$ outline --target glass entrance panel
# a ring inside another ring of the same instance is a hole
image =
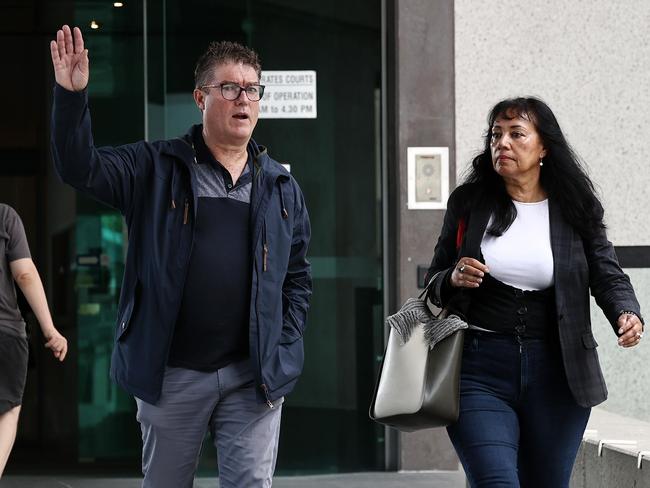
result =
[[[254,137],[278,161],[288,165],[304,192],[312,223],[312,238],[309,255],[313,267],[314,291],[305,342],[305,370],[294,392],[286,399],[277,470],[279,474],[373,470],[384,469],[383,429],[368,421],[368,405],[374,382],[374,368],[383,343],[380,141],[379,137],[381,60],[380,29],[381,4],[379,0],[355,0],[330,2],[281,0],[234,2],[230,1],[168,0],[148,6],[149,44],[149,139],[182,136],[191,124],[200,123],[200,115],[192,98],[194,62],[212,40],[231,40],[245,43],[259,52],[264,70],[314,70],[317,78],[317,119],[260,119]],[[214,451],[205,443],[201,470],[214,470]]]
[[[75,235],[76,257],[73,265],[75,279],[74,283],[77,299],[78,395],[78,427],[79,431],[78,454],[80,462],[87,461],[135,458],[139,452],[137,425],[134,420],[133,400],[110,381],[108,374],[117,313],[117,304],[124,267],[124,235],[121,215],[98,208],[96,212],[78,214]],[[85,202],[87,206],[92,206],[92,202]]]
[[[74,235],[74,256],[71,263],[76,301],[78,400],[78,461],[83,462],[125,462],[140,464],[140,437],[138,424],[135,420],[135,404],[132,398],[110,381],[109,370],[125,256],[126,236],[122,217],[119,212],[77,193]],[[112,2],[92,1],[74,2],[74,25],[80,26],[84,34],[85,46],[89,49],[91,75],[88,92],[95,144],[115,146],[144,138],[143,10],[141,2],[124,2],[122,7],[114,7]]]

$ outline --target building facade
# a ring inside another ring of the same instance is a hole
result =
[[[194,62],[211,40],[237,40],[259,51],[265,71],[315,71],[316,118],[261,118],[254,136],[280,162],[287,163],[304,191],[312,222],[313,301],[305,337],[306,363],[302,378],[285,405],[277,473],[286,474],[389,470],[458,470],[458,461],[443,428],[403,435],[370,422],[366,412],[385,341],[383,318],[419,289],[422,269],[428,267],[445,208],[418,209],[408,199],[413,186],[436,193],[443,179],[455,188],[472,154],[480,149],[488,110],[498,100],[513,95],[537,95],[548,102],[601,190],[612,240],[619,249],[644,306],[644,290],[650,289],[649,236],[642,209],[647,207],[650,79],[650,5],[644,0],[633,0],[622,9],[611,2],[595,0],[567,4],[560,0],[525,6],[511,0],[489,7],[476,0],[360,0],[322,2],[302,0],[145,0],[117,3],[100,1],[14,0],[0,6],[0,34],[7,45],[22,46],[7,53],[11,75],[2,78],[4,116],[0,121],[0,200],[15,207],[23,217],[34,256],[44,278],[56,325],[69,339],[72,351],[63,366],[55,365],[43,350],[37,328],[32,327],[32,360],[16,448],[8,469],[32,466],[36,456],[45,464],[138,472],[140,441],[134,401],[109,381],[108,370],[127,234],[120,214],[66,188],[53,173],[49,152],[49,118],[53,80],[47,43],[63,23],[82,27],[91,59],[90,103],[96,145],[118,145],[141,139],[154,140],[179,136],[200,119],[192,97]],[[647,352],[619,351],[604,320],[595,309],[593,315],[612,396],[605,407],[650,420],[643,375],[616,375],[624,367],[640,373]],[[440,164],[437,179],[416,173],[409,184],[409,148],[444,148],[449,164]],[[199,469],[205,473],[215,468],[214,453],[206,442]]]

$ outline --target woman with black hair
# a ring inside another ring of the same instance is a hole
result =
[[[474,159],[466,181],[452,193],[428,276],[433,281],[428,298],[439,307],[445,305],[465,317],[470,326],[465,338],[460,390],[460,417],[447,430],[472,487],[568,487],[572,468],[592,407],[606,400],[607,391],[599,364],[590,322],[589,291],[607,317],[622,347],[636,346],[643,336],[643,324],[638,303],[628,277],[622,272],[611,243],[607,240],[602,208],[592,183],[565,139],[554,114],[546,104],[535,98],[504,99],[493,108],[489,116],[484,151]]]

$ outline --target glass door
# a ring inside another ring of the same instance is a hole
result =
[[[126,248],[126,235],[122,216],[115,210],[100,204],[81,194],[77,194],[74,233],[74,253],[71,262],[76,307],[78,411],[78,461],[83,462],[134,462],[139,466],[140,450],[140,433],[135,417],[135,404],[132,398],[110,381],[109,371]],[[114,2],[93,1],[74,2],[75,24],[82,28],[91,63],[91,76],[88,91],[95,144],[115,146],[143,139],[144,133],[143,9],[141,2],[123,2],[120,8]]]

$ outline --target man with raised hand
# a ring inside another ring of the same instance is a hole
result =
[[[310,265],[305,258],[311,230],[302,192],[293,177],[251,138],[264,89],[260,82],[261,67],[255,51],[233,42],[213,42],[199,59],[195,71],[194,100],[202,115],[202,124],[191,127],[185,137],[155,142],[139,142],[114,148],[94,146],[88,104],[89,58],[80,29],[63,26],[50,46],[56,81],[52,121],[52,149],[56,170],[65,183],[121,211],[129,228],[128,250],[119,306],[110,377],[135,397],[143,441],[142,464],[144,487],[167,488],[191,487],[205,432],[209,430],[217,451],[221,488],[270,487],[276,459],[283,398],[295,385],[304,363],[302,338],[311,292]]]

